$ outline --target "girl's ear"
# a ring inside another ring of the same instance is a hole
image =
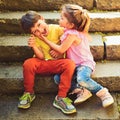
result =
[[[40,16],[42,17],[40,19],[45,21],[44,17]]]
[[[74,28],[74,23],[70,23],[70,28]]]

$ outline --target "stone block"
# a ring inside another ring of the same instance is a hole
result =
[[[96,9],[103,10],[120,10],[120,0],[96,0]]]
[[[109,60],[120,60],[120,35],[116,36],[107,36],[105,37],[106,41],[105,40],[106,48],[106,59]]]
[[[102,36],[100,35],[91,34],[92,40],[90,42],[90,49],[93,55],[95,61],[102,60],[104,59],[104,45],[102,40]]]

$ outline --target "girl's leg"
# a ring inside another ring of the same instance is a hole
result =
[[[80,88],[80,86],[77,82],[76,79],[76,75],[75,72],[72,78],[70,90],[71,93],[74,89],[79,88]],[[54,80],[55,84],[59,85],[60,81],[60,74],[55,74],[54,76]]]
[[[85,88],[81,86],[77,83],[76,76],[76,69],[75,71],[72,79],[71,86],[71,87],[69,91],[69,94],[77,94],[77,97],[74,101],[75,104],[77,104],[81,103],[85,101],[92,96],[91,92]],[[60,82],[60,74],[55,74],[54,77],[54,81],[58,86]]]
[[[114,99],[113,98],[109,92],[107,88],[105,88],[96,82],[92,79],[90,78],[92,71],[89,67],[83,66],[79,66],[77,69],[77,80],[80,85],[85,87],[89,90],[94,93],[96,93],[97,96],[101,99],[103,107],[106,107],[114,103]]]
[[[97,93],[100,89],[104,88],[103,87],[91,78],[92,71],[89,67],[85,66],[80,66],[76,68],[77,76],[77,82],[82,86],[86,88],[92,92],[93,93]]]

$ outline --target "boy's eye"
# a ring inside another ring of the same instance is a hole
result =
[[[35,35],[37,31],[38,30],[35,30],[31,32],[34,36]]]

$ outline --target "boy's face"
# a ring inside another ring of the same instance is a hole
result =
[[[45,21],[40,19],[40,20],[37,21],[31,29],[31,33],[37,37],[42,36],[40,35],[47,36],[48,34],[48,26],[45,22]]]

